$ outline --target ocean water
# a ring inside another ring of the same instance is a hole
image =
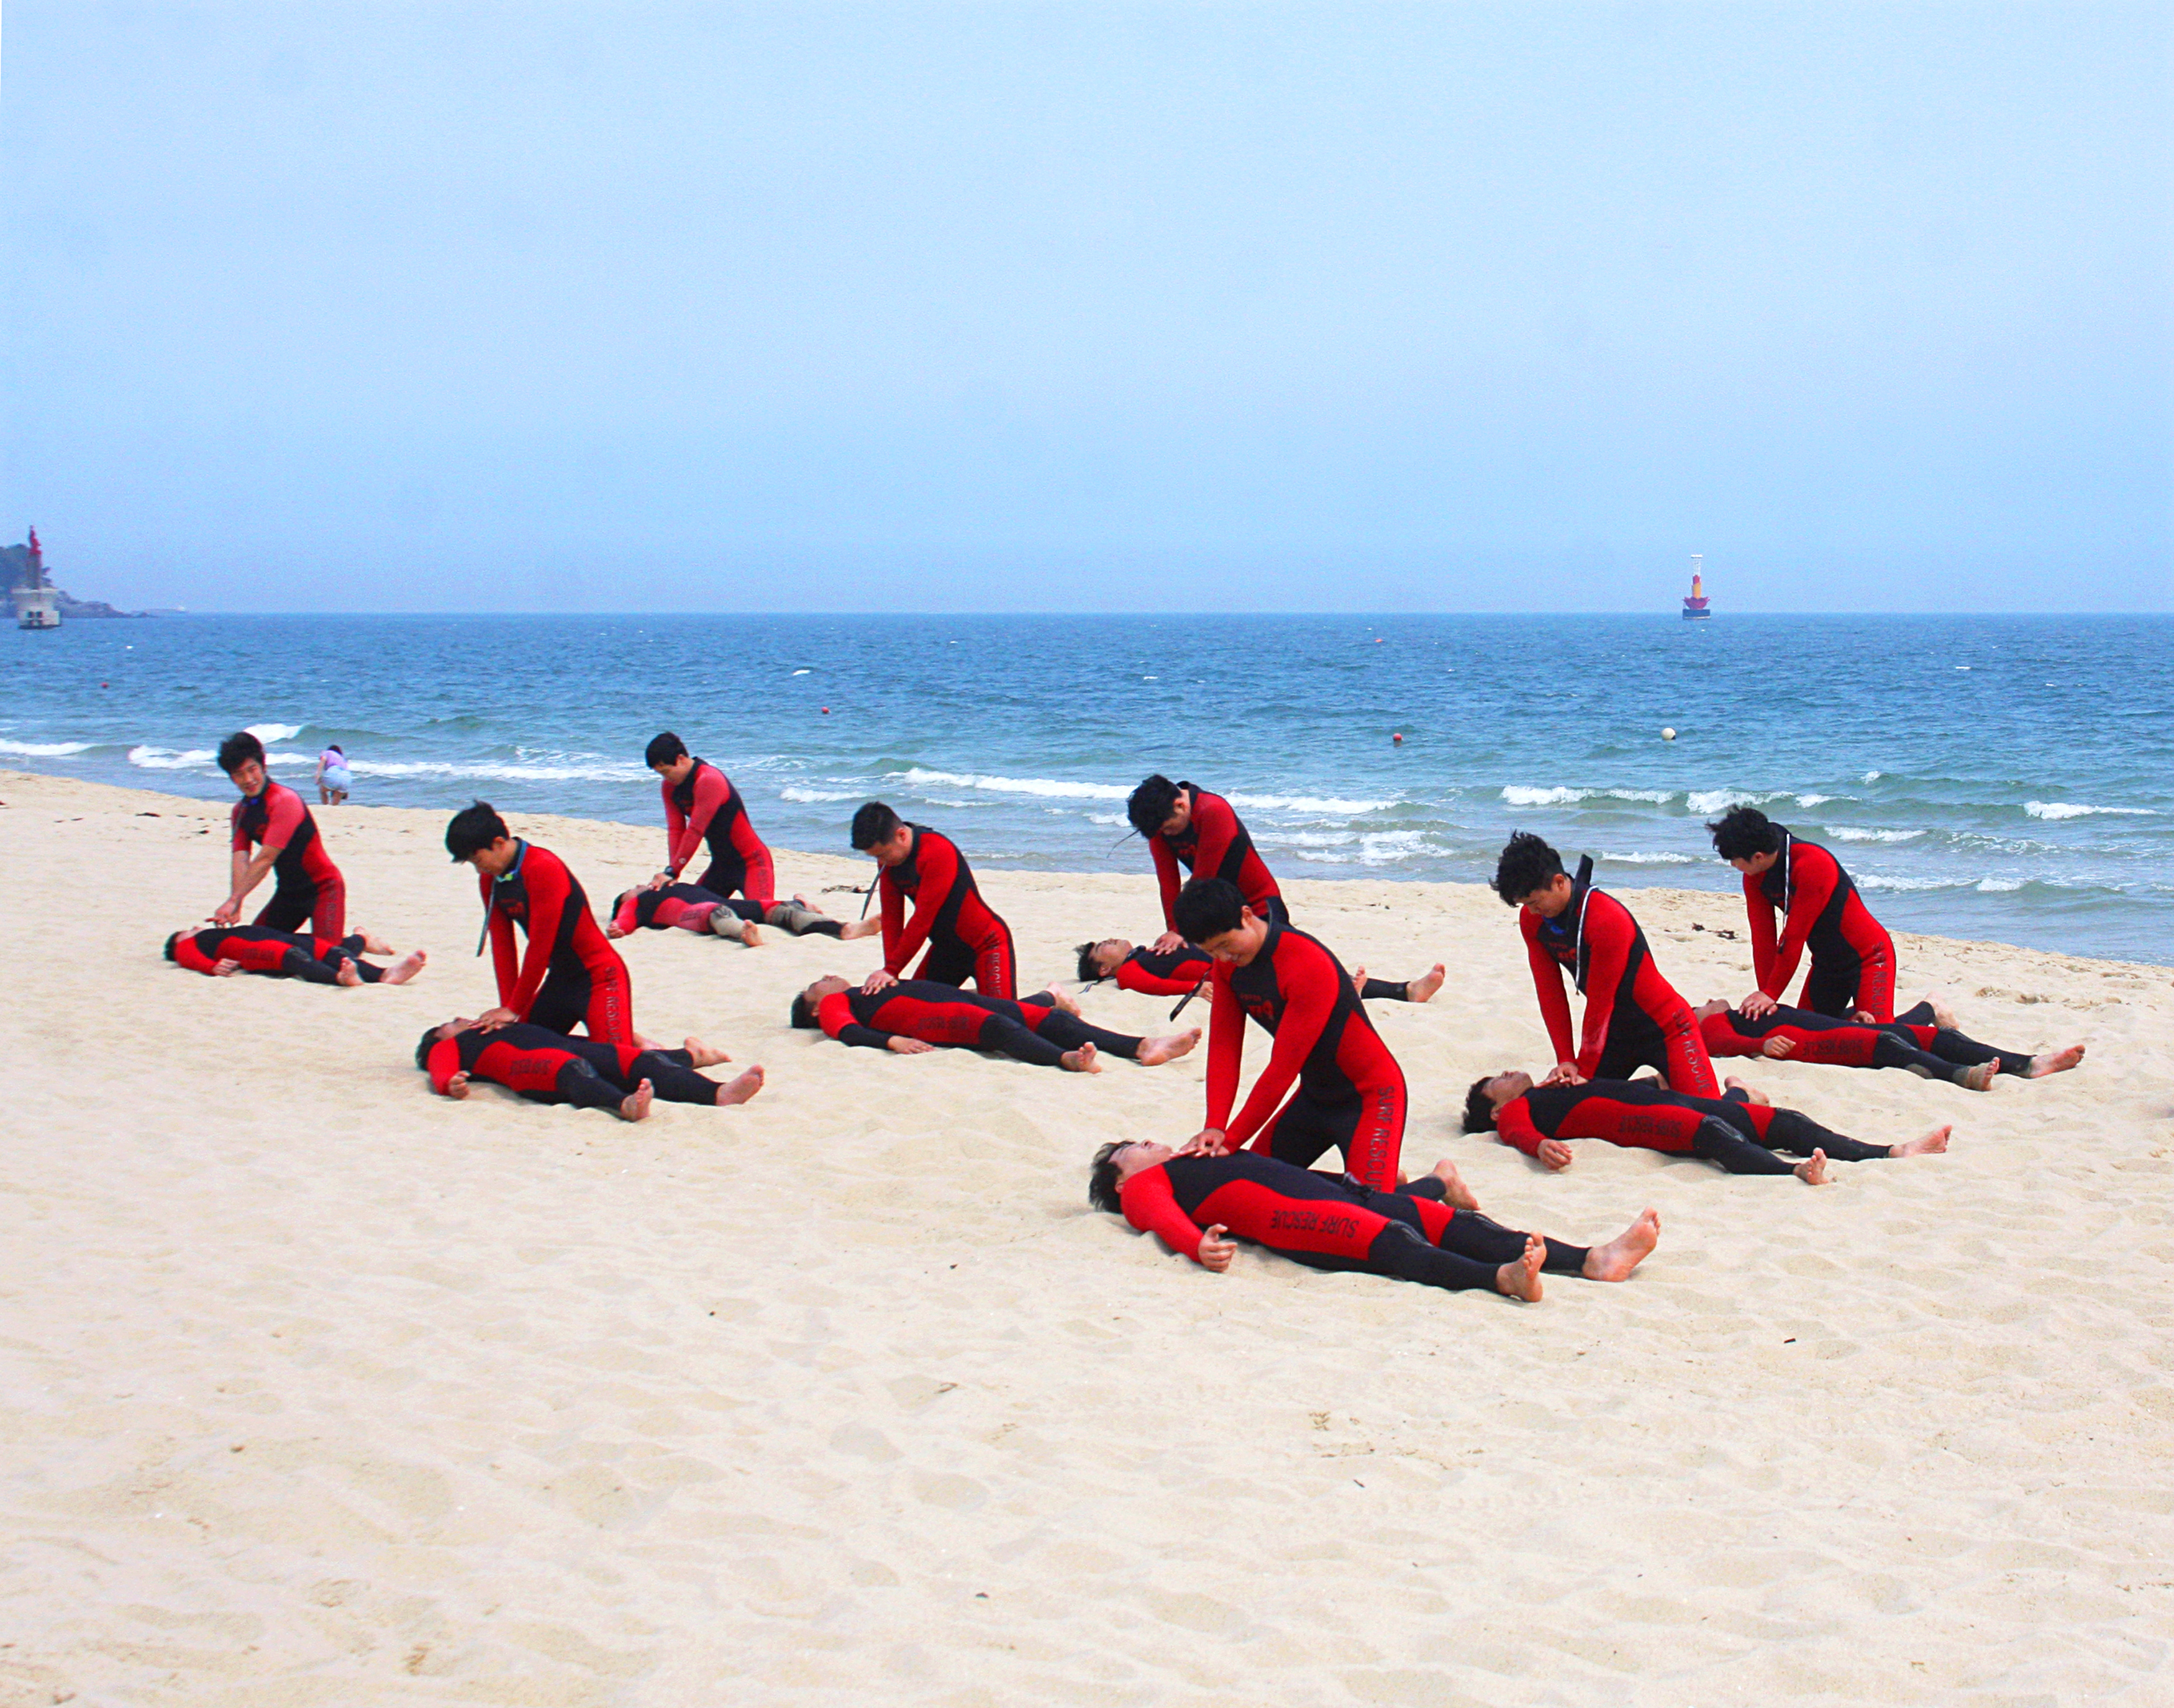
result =
[[[220,736],[245,726],[266,737],[276,774],[304,787],[323,743],[347,747],[360,803],[452,808],[479,795],[500,806],[660,824],[656,781],[640,763],[646,739],[668,727],[735,777],[765,837],[784,846],[842,850],[852,808],[872,795],[953,834],[981,867],[1073,870],[1142,869],[1144,851],[1124,835],[1123,797],[1148,770],[1195,780],[1234,800],[1274,869],[1290,876],[1484,880],[1512,828],[1541,831],[1569,857],[1592,851],[1603,883],[1733,891],[1736,876],[1712,857],[1701,821],[1742,800],[1836,849],[1881,916],[1895,927],[2174,965],[2174,620],[2162,619],[1641,617],[202,617],[74,624],[53,635],[0,630],[0,765],[214,798],[230,793],[212,761]],[[1080,930],[1144,932],[1154,922],[1095,917]]]

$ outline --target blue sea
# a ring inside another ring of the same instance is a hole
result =
[[[230,792],[212,758],[221,735],[249,726],[268,739],[277,774],[303,786],[325,742],[347,748],[361,803],[452,808],[480,794],[501,807],[656,823],[657,785],[640,760],[647,738],[668,727],[734,776],[764,836],[784,846],[843,851],[852,807],[873,795],[951,833],[984,868],[1143,869],[1139,845],[1122,842],[1124,796],[1150,770],[1197,781],[1233,799],[1275,870],[1291,877],[1484,880],[1512,828],[1539,830],[1569,856],[1591,851],[1607,884],[1733,890],[1736,877],[1712,857],[1701,820],[1744,801],[1836,849],[1883,918],[1899,928],[2174,965],[2174,619],[2151,618],[1478,617],[190,617],[87,623],[0,639],[0,765],[218,799]]]

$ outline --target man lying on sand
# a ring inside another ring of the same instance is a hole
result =
[[[1081,943],[1077,947],[1078,976],[1084,984],[1113,979],[1119,989],[1151,995],[1185,996],[1192,992],[1211,975],[1213,961],[1205,952],[1189,945],[1165,953],[1115,938]],[[1353,981],[1363,1000],[1389,1000],[1425,1004],[1438,991],[1446,976],[1445,968],[1438,963],[1425,976],[1401,983],[1368,978],[1363,967],[1352,970]]]
[[[1975,1091],[1987,1091],[1998,1073],[2034,1079],[2073,1069],[2086,1053],[2082,1044],[2035,1055],[2003,1051],[1968,1038],[1957,1030],[1954,1013],[1929,999],[1885,1025],[1872,1025],[1835,1019],[1806,1009],[1772,1004],[1755,1018],[1717,998],[1696,1009],[1708,1053],[1714,1057],[1754,1056],[1822,1065],[1906,1069],[1926,1078],[1946,1080]]]
[[[1541,1299],[1543,1270],[1606,1281],[1625,1280],[1658,1242],[1658,1213],[1649,1208],[1620,1235],[1603,1245],[1583,1248],[1502,1226],[1483,1215],[1452,1164],[1444,1160],[1431,1175],[1387,1192],[1246,1151],[1221,1156],[1182,1155],[1160,1143],[1117,1141],[1101,1147],[1091,1164],[1088,1198],[1095,1208],[1118,1214],[1214,1272],[1227,1271],[1236,1247],[1223,1235],[1231,1232],[1294,1261],[1319,1269],[1365,1272],[1448,1289],[1488,1288],[1529,1302]]]
[[[403,984],[415,976],[427,961],[426,953],[418,949],[382,969],[361,960],[362,954],[389,954],[389,946],[365,933],[353,933],[338,943],[262,926],[233,926],[175,932],[165,942],[165,959],[207,976],[224,977],[240,972],[294,978],[323,985]]]
[[[879,920],[843,922],[830,917],[800,897],[767,904],[722,896],[695,884],[675,883],[663,887],[628,889],[618,897],[604,936],[616,940],[640,928],[663,930],[675,927],[694,932],[711,934],[753,947],[760,945],[760,926],[771,925],[795,936],[815,934],[849,940],[877,933],[882,927]]]
[[[1657,1081],[1590,1080],[1576,1085],[1538,1086],[1528,1073],[1512,1071],[1479,1079],[1469,1088],[1463,1120],[1466,1132],[1495,1131],[1501,1141],[1539,1159],[1551,1172],[1566,1169],[1574,1159],[1567,1139],[1600,1138],[1619,1145],[1701,1157],[1734,1174],[1792,1175],[1812,1185],[1826,1184],[1828,1160],[1855,1161],[1944,1153],[1952,1128],[1944,1125],[1917,1140],[1890,1146],[1866,1144],[1825,1129],[1797,1111],[1773,1107],[1767,1100],[1733,1080],[1723,1098],[1708,1099],[1667,1090]],[[1793,1165],[1774,1154],[1777,1149],[1808,1158]]]
[[[872,994],[831,975],[814,981],[792,1002],[789,1016],[794,1028],[816,1030],[844,1044],[917,1055],[942,1046],[997,1050],[1024,1062],[1083,1073],[1100,1072],[1098,1055],[1104,1051],[1152,1068],[1189,1053],[1201,1036],[1198,1030],[1152,1040],[1108,1031],[1084,1021],[1068,1000],[1045,992],[1023,1003],[966,992],[949,984],[916,980],[897,981]]]
[[[485,1030],[476,1019],[459,1018],[425,1031],[416,1050],[416,1064],[429,1074],[433,1090],[453,1099],[464,1099],[473,1078],[500,1084],[532,1101],[610,1110],[629,1122],[644,1119],[654,1095],[673,1102],[719,1106],[744,1103],[760,1091],[765,1074],[758,1064],[722,1085],[693,1070],[727,1062],[730,1057],[690,1036],[680,1050],[647,1049],[567,1036],[522,1022]]]

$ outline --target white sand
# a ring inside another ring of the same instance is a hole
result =
[[[1972,1034],[2014,1048],[2087,1040],[2081,1072],[1979,1095],[1895,1073],[1739,1065],[1779,1100],[1876,1141],[1956,1122],[1950,1157],[1845,1167],[1824,1191],[1588,1143],[1563,1177],[1454,1127],[1463,1087],[1479,1071],[1548,1057],[1512,918],[1483,889],[1382,882],[1293,884],[1299,922],[1381,976],[1452,966],[1431,1007],[1376,1006],[1414,1091],[1406,1166],[1453,1156],[1499,1219],[1585,1240],[1659,1206],[1661,1251],[1630,1285],[1554,1278],[1540,1306],[1301,1269],[1249,1248],[1218,1278],[1084,1206],[1084,1161],[1106,1136],[1185,1137],[1199,1123],[1201,1061],[1075,1078],[955,1051],[906,1060],[785,1030],[788,994],[820,970],[873,966],[873,945],[780,937],[757,951],[672,932],[626,944],[643,1030],[700,1034],[772,1075],[746,1109],[659,1108],[639,1127],[482,1090],[463,1105],[430,1097],[411,1051],[424,1024],[490,1002],[473,879],[444,857],[441,813],[346,808],[321,813],[359,922],[434,958],[414,986],[350,991],[190,976],[158,959],[159,941],[224,895],[223,808],[0,773],[6,1087],[0,1702],[133,1704],[1344,1703],[2167,1702],[2174,1606],[2171,990],[2167,970],[1906,936],[1903,997],[1944,987]],[[1015,927],[1026,980],[1063,974],[1080,937],[1153,930],[1150,879],[988,872],[984,888]],[[1749,988],[1739,907],[1725,897],[1632,893],[1665,971],[1693,999]],[[598,901],[655,868],[662,830],[530,818],[516,827],[564,853]],[[863,862],[781,853],[787,889],[862,880]],[[1091,1016],[1149,1028],[1169,1003],[1101,990]]]

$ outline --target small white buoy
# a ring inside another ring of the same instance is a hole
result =
[[[1664,727],[1660,732],[1663,740],[1672,741],[1677,738],[1677,731],[1673,727]]]

